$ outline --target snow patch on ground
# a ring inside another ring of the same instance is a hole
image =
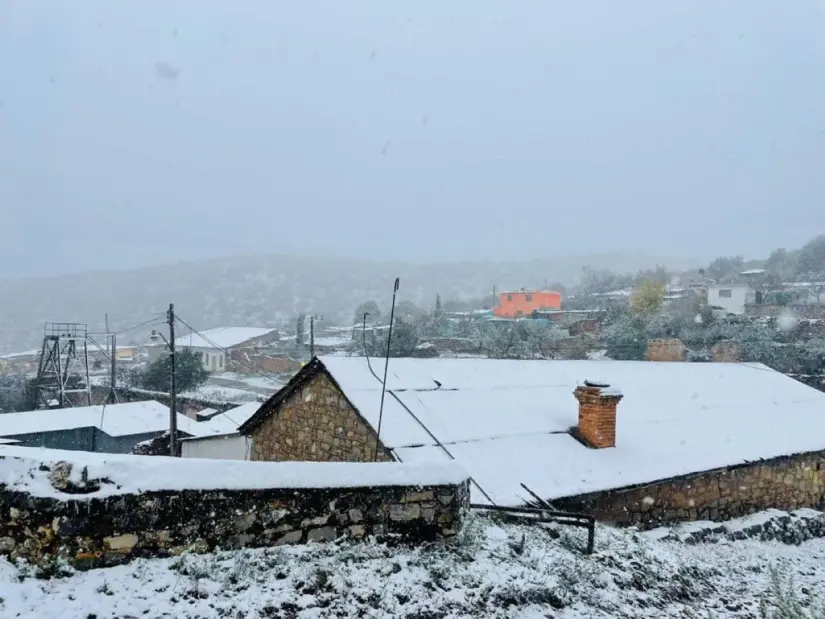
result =
[[[453,544],[414,548],[350,542],[224,552],[171,559],[139,560],[128,565],[38,580],[26,566],[0,569],[0,616],[35,618],[59,617],[69,619],[146,617],[235,619],[349,617],[420,619],[536,619],[708,617],[719,619],[759,616],[759,602],[770,586],[772,567],[794,580],[794,592],[804,600],[818,593],[825,578],[825,541],[816,539],[797,546],[751,540],[692,545],[671,541],[653,541],[632,531],[597,527],[595,555],[584,557],[585,532],[577,530],[497,523],[476,516]]]

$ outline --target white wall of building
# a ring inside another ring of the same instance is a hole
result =
[[[220,372],[226,370],[226,360],[224,351],[213,348],[197,348],[193,347],[192,350],[197,353],[201,354],[204,367],[211,372]]]
[[[251,446],[249,437],[237,434],[196,438],[181,441],[182,457],[189,458],[224,459],[237,460],[248,460]]]
[[[730,285],[714,285],[708,287],[708,305],[723,307],[729,314],[742,315],[745,313],[745,305],[748,303],[753,303],[755,299],[755,291],[750,286],[741,284],[732,284]]]
[[[193,352],[201,355],[204,368],[211,372],[221,372],[226,370],[226,356],[224,351],[213,348],[179,346],[178,350],[185,348],[189,349]],[[149,348],[149,361],[154,362],[164,355],[168,355],[168,348],[164,345],[157,345]]]

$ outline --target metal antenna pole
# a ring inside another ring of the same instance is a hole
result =
[[[396,295],[399,288],[400,280],[397,276],[394,283],[394,287],[389,327],[387,347],[385,362],[384,375],[383,379],[380,406],[375,449],[374,456],[374,461],[377,461],[377,456],[380,438],[383,414],[383,410],[386,388],[392,334],[394,318],[394,312],[396,300]]]
[[[176,407],[176,368],[175,345],[175,322],[174,305],[170,303],[167,316],[169,327],[169,340],[168,345],[170,353],[170,364],[171,368],[170,375],[170,442],[169,441],[170,456],[174,457],[177,456],[177,442],[176,438],[177,430]]]
[[[111,342],[111,358],[110,395],[112,399],[112,403],[117,403],[116,388],[116,380],[117,376],[116,365],[116,335],[112,333]]]
[[[314,348],[314,329],[315,315],[310,316],[310,355],[311,359],[315,357]]]

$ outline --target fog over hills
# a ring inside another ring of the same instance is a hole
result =
[[[86,322],[92,331],[104,331],[104,316],[108,312],[110,328],[117,332],[165,311],[169,303],[174,301],[177,313],[196,328],[203,329],[219,326],[275,326],[302,312],[313,312],[341,322],[349,322],[358,303],[373,299],[382,307],[389,307],[393,278],[401,277],[400,297],[424,307],[433,305],[437,293],[446,299],[468,299],[490,294],[493,288],[541,287],[547,282],[576,283],[584,265],[621,272],[633,272],[662,263],[674,269],[694,267],[694,261],[649,256],[641,253],[613,253],[563,257],[514,262],[474,262],[419,264],[392,262],[373,262],[287,256],[255,255],[204,260],[118,271],[101,271],[42,278],[0,280],[0,352],[17,352],[40,346],[44,322]],[[128,332],[119,338],[119,343],[145,341],[151,326]]]

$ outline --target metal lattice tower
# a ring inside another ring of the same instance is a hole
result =
[[[83,323],[45,323],[44,336],[35,388],[35,400],[39,408],[60,408],[91,405],[91,389],[89,373],[87,338],[87,325]]]
[[[109,365],[108,392],[104,401],[99,403],[105,405],[118,403],[118,398],[116,392],[116,380],[117,376],[116,371],[116,334],[107,332],[98,334],[87,334],[86,340],[92,353],[97,355],[107,361]]]

